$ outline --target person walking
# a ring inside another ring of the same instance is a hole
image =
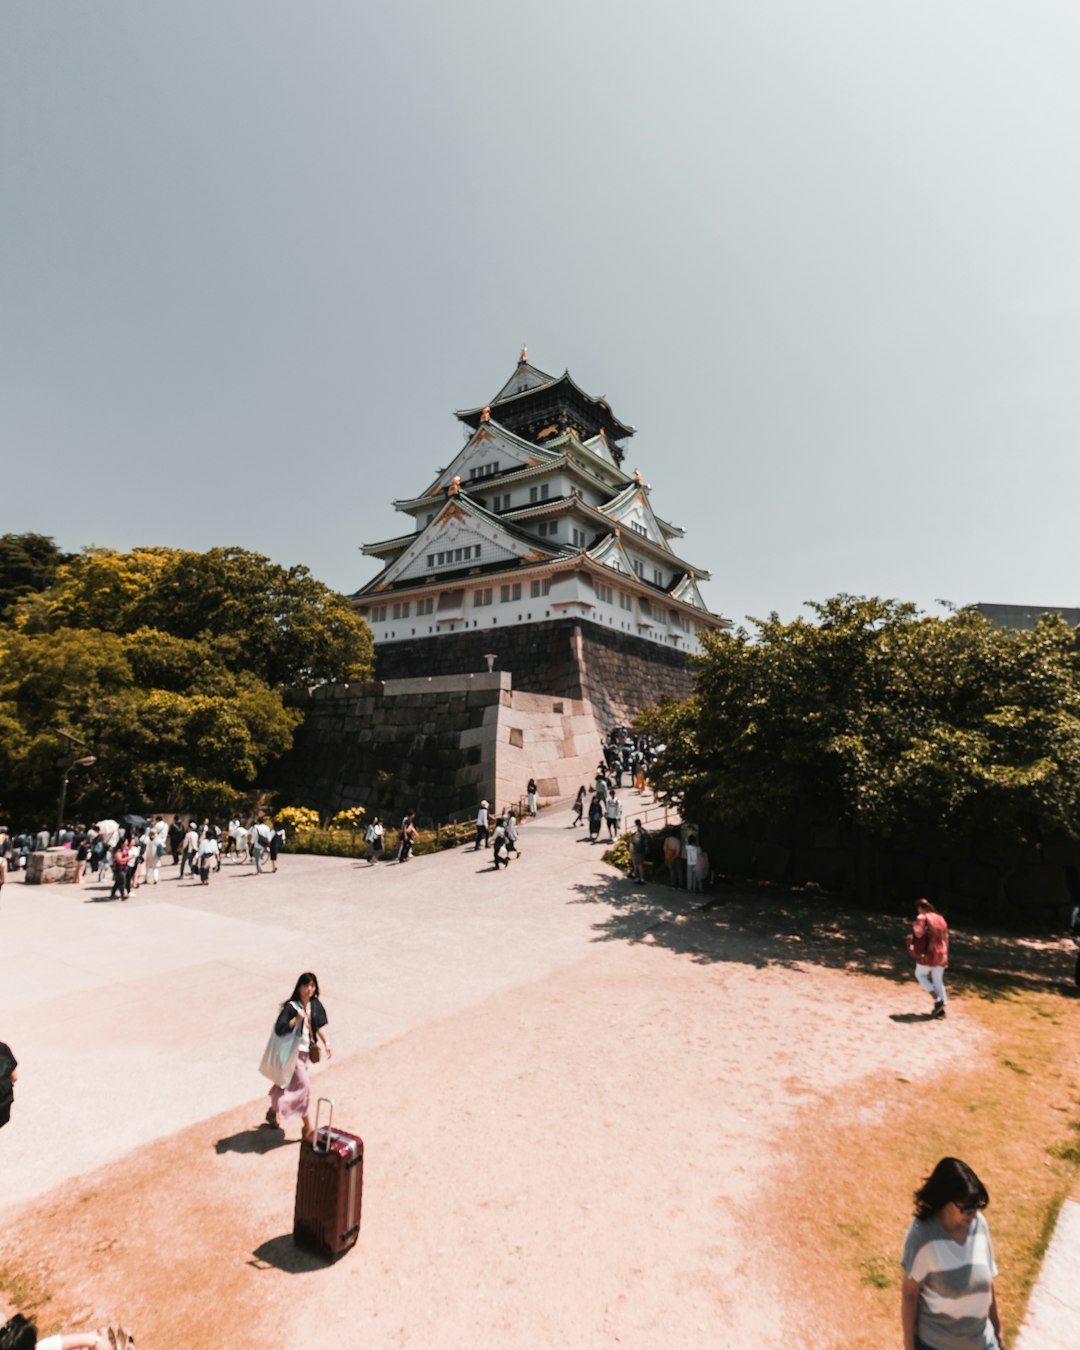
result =
[[[590,843],[595,843],[599,835],[604,812],[601,800],[595,792],[590,801],[588,813],[589,835]]]
[[[146,860],[147,878],[152,885],[158,884],[161,864],[161,860],[165,853],[168,837],[168,826],[161,815],[157,815],[150,831],[150,844]]]
[[[613,789],[605,803],[604,810],[610,841],[617,838],[621,829],[622,805],[614,789]]]
[[[489,841],[489,802],[483,798],[480,803],[476,820],[476,838],[473,851],[478,851],[482,846],[487,848]]]
[[[182,852],[181,856],[179,878],[183,880],[185,864],[187,866],[190,876],[194,878],[196,867],[195,861],[199,845],[199,837],[194,819],[189,819],[188,826],[183,838]]]
[[[271,864],[271,871],[275,874],[278,870],[277,859],[284,845],[285,835],[284,827],[278,827],[272,819],[269,823],[270,836],[269,841],[269,853]]]
[[[934,998],[934,1007],[930,1017],[937,1019],[945,1017],[948,999],[944,983],[944,973],[948,963],[948,928],[944,918],[926,898],[916,900],[917,914],[907,941],[907,949],[915,960],[915,976],[919,983]]]
[[[531,776],[527,785],[527,794],[528,810],[531,817],[536,818],[538,811],[538,791],[537,784]]]
[[[633,879],[641,882],[645,882],[644,869],[648,846],[648,837],[643,828],[641,820],[637,818],[630,840],[631,875]]]
[[[374,866],[377,860],[381,860],[383,847],[384,833],[384,828],[380,817],[375,816],[369,824],[365,833],[365,841],[367,845],[367,861],[369,866]]]
[[[291,1079],[283,1088],[275,1084],[269,1091],[270,1104],[264,1122],[272,1128],[280,1128],[282,1120],[300,1115],[304,1136],[311,1132],[310,1107],[309,1063],[321,1057],[320,1043],[329,1058],[333,1055],[325,1034],[328,1018],[319,996],[319,987],[316,975],[309,971],[301,974],[290,997],[281,1004],[274,1028],[275,1035],[283,1036],[293,1033],[299,1035],[299,1052]]]
[[[581,785],[578,790],[573,809],[574,813],[573,827],[577,827],[582,824],[584,811],[584,807],[586,796],[586,789],[584,785]]]
[[[414,843],[416,834],[415,819],[415,811],[410,811],[402,821],[398,853],[398,861],[402,863],[409,859]]]
[[[198,853],[200,884],[204,886],[208,885],[210,872],[220,865],[220,847],[216,835],[212,829],[208,829],[204,835],[198,847]]]
[[[512,851],[519,859],[521,855],[517,845],[519,835],[517,819],[512,806],[507,809],[505,820],[506,846],[507,858],[509,861],[509,855]]]
[[[936,1346],[953,1350],[1005,1350],[994,1283],[997,1270],[988,1226],[982,1212],[990,1204],[987,1190],[973,1170],[959,1158],[943,1157],[915,1194],[915,1217],[903,1242],[902,1259],[901,1325],[904,1350],[933,1350]]]
[[[257,875],[262,873],[263,867],[262,862],[264,854],[269,844],[270,836],[270,831],[264,820],[260,819],[253,828],[251,839],[251,851],[254,859]]]
[[[125,835],[112,851],[112,862],[113,884],[110,894],[110,899],[116,898],[117,893],[122,901],[127,901],[130,876],[129,869],[131,858],[131,850],[129,838]]]
[[[183,845],[185,830],[183,823],[179,816],[175,816],[168,829],[168,841],[174,865],[179,865],[180,851]]]
[[[508,867],[509,857],[503,855],[507,843],[506,824],[504,817],[498,817],[496,823],[492,839],[493,858],[496,874],[501,866]]]

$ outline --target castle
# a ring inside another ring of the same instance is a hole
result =
[[[421,494],[393,504],[412,519],[410,532],[363,547],[365,553],[383,562],[382,570],[353,597],[372,629],[382,669],[415,674],[427,668],[423,639],[487,631],[494,652],[498,630],[570,617],[680,654],[697,651],[701,632],[725,623],[706,608],[697,583],[710,575],[686,561],[672,547],[685,533],[653,512],[650,489],[638,471],[626,472],[624,443],[635,431],[616,417],[605,400],[587,395],[567,373],[554,378],[531,364],[524,349],[515,372],[488,404],[455,414],[469,431],[467,442]],[[406,647],[392,656],[390,646]]]
[[[514,801],[533,777],[543,798],[564,796],[591,779],[607,733],[664,696],[683,698],[692,691],[690,660],[704,632],[727,625],[702,600],[697,581],[709,577],[674,551],[684,531],[655,514],[643,476],[624,467],[625,445],[635,429],[616,418],[605,399],[588,396],[567,373],[554,378],[531,364],[524,349],[514,373],[489,403],[456,413],[468,434],[464,445],[421,494],[394,503],[410,520],[410,531],[363,548],[383,566],[351,599],[372,628],[376,646],[376,681],[364,686],[337,685],[296,692],[306,716],[279,776],[283,792],[328,814],[358,804],[387,813],[410,808],[433,820],[471,811],[481,796],[498,803]]]

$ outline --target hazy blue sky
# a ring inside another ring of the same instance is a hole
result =
[[[403,528],[389,501],[418,491],[463,443],[452,410],[487,401],[510,375],[523,341],[539,368],[570,373],[638,429],[627,456],[652,485],[656,511],[686,527],[685,556],[713,572],[709,604],[736,620],[845,590],[914,599],[1078,604],[1076,526],[1080,493],[1080,7],[1070,2],[803,0],[646,4],[623,0],[463,0],[396,4],[3,0],[0,4],[0,531],[41,530],[66,547],[241,544],[351,591],[377,570],[357,547]]]

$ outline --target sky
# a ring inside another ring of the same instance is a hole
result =
[[[283,4],[276,0],[0,1],[0,532],[45,532],[64,548],[241,545],[351,593],[379,569],[359,548],[409,527],[390,503],[422,491],[464,443],[452,411],[485,403],[512,374],[522,343],[539,369],[572,377],[637,428],[625,460],[650,482],[656,513],[686,528],[680,555],[711,574],[706,603],[736,622],[844,592],[916,601],[1078,605],[1076,521],[1080,492],[1080,7],[1068,2],[972,0],[668,0],[581,0]]]

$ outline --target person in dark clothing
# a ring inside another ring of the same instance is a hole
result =
[[[7,1043],[0,1042],[0,1127],[7,1124],[9,1120],[14,1097],[13,1085],[17,1078],[17,1060]]]

